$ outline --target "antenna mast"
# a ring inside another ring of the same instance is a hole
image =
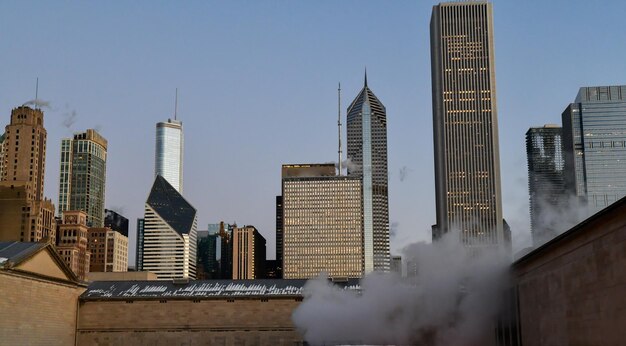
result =
[[[177,120],[177,108],[178,94],[177,90],[178,90],[176,87],[175,96],[175,120]]]
[[[38,76],[36,79],[36,88],[35,103],[35,107],[36,107],[38,99]]]
[[[338,89],[338,175],[341,176],[342,172],[342,153],[341,132],[341,125],[342,127],[341,120],[341,87],[339,82]]]

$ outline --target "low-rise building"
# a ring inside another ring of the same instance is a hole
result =
[[[128,238],[120,233],[107,227],[102,228],[88,228],[88,248],[91,253],[90,268],[90,272],[124,272],[128,270]]]
[[[88,248],[88,238],[87,215],[84,211],[64,211],[60,224],[58,224],[57,237],[57,244],[56,248],[59,254],[64,260],[68,266],[77,276],[80,281],[85,281],[89,272],[90,264],[90,258],[91,254]]]

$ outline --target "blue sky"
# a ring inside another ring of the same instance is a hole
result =
[[[106,205],[130,218],[133,245],[135,220],[143,215],[143,206],[153,180],[155,123],[174,115],[174,88],[179,88],[179,118],[183,121],[185,134],[185,196],[199,211],[199,229],[219,220],[255,225],[268,240],[268,253],[274,254],[274,197],[280,193],[280,165],[286,163],[327,162],[336,160],[337,83],[341,81],[343,110],[362,87],[364,67],[368,69],[368,84],[387,108],[390,181],[390,219],[394,229],[391,246],[394,251],[411,242],[430,239],[430,225],[435,221],[434,198],[429,30],[431,7],[437,2],[425,1],[212,1],[60,2],[28,1],[0,2],[0,115],[0,126],[8,123],[11,109],[34,97],[36,77],[40,78],[39,98],[52,102],[44,117],[48,136],[45,194],[57,204],[60,140],[76,132],[95,127],[109,140]],[[528,127],[560,122],[560,114],[582,86],[626,84],[626,31],[624,27],[625,1],[495,1],[494,7],[496,71],[504,213],[513,229],[514,248],[524,247],[529,239],[528,195],[524,135]],[[75,110],[76,121],[68,128],[62,122]],[[407,173],[402,181],[400,171]]]

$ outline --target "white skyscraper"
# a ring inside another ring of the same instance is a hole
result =
[[[184,147],[183,139],[182,122],[177,120],[168,119],[167,122],[160,122],[156,124],[156,140],[155,163],[155,175],[163,176],[178,192],[183,193],[183,151]]]

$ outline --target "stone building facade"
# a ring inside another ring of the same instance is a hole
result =
[[[88,248],[90,252],[90,272],[124,272],[128,270],[128,238],[119,232],[115,231],[108,227],[101,228],[88,228]]]

